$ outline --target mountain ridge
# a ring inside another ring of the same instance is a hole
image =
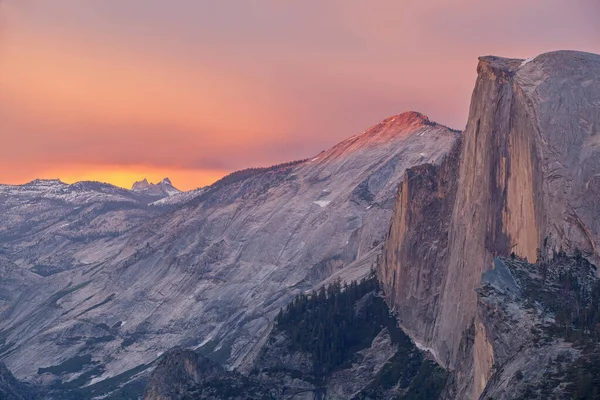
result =
[[[0,354],[18,377],[60,388],[116,382],[126,387],[132,377],[143,379],[165,350],[178,345],[198,352],[171,350],[147,393],[151,397],[169,379],[170,365],[184,366],[183,380],[205,385],[195,374],[204,367],[236,382],[270,351],[278,358],[278,338],[270,335],[277,311],[292,301],[301,311],[308,292],[326,284],[360,278],[374,268],[398,323],[420,349],[427,350],[450,374],[442,399],[510,398],[509,387],[528,399],[537,394],[559,399],[566,393],[593,393],[596,385],[588,377],[599,349],[595,327],[600,287],[592,261],[598,258],[600,171],[600,112],[600,56],[578,52],[553,52],[526,60],[481,56],[467,127],[462,136],[414,111],[391,117],[309,159],[271,167],[238,171],[211,186],[197,191],[169,210],[146,208],[126,230],[73,242],[43,243],[34,233],[26,236],[35,246],[27,247],[0,234],[0,265],[10,282],[0,282]],[[391,361],[385,333],[379,334],[350,369],[360,372],[363,361],[386,349],[372,366],[379,371]],[[318,357],[344,355],[332,365],[346,360],[346,351],[311,347],[314,327],[304,332],[291,322],[287,332]],[[260,372],[284,383],[325,392],[312,381],[300,382],[294,371],[272,369],[268,359]],[[117,227],[133,218],[129,211],[108,208],[92,215]],[[575,360],[568,387],[555,384],[563,367],[559,357]],[[42,247],[54,265],[36,265]],[[334,390],[359,393],[339,380]],[[531,358],[547,364],[547,377]],[[555,300],[563,295],[575,312]],[[373,292],[359,301],[363,306],[373,299]],[[401,373],[385,385],[400,384]],[[237,370],[229,376],[218,364]],[[595,348],[591,353],[580,346],[581,342]],[[302,353],[293,355],[305,367]],[[45,213],[36,223],[47,224]]]
[[[164,177],[160,182],[156,183],[151,183],[145,178],[141,181],[134,182],[131,188],[131,191],[159,197],[163,198],[166,197],[170,197],[175,195],[181,193],[181,191],[173,186],[171,181],[168,177]]]
[[[423,162],[440,163],[459,135],[442,126],[421,123],[406,134],[393,124],[388,127],[389,141],[362,142],[363,146],[344,144],[342,153],[331,152],[326,159],[302,161],[231,178],[198,191],[168,208],[138,205],[126,209],[102,204],[90,205],[94,211],[84,208],[71,215],[66,207],[64,217],[37,213],[41,223],[62,234],[51,239],[46,231],[28,232],[30,245],[13,239],[2,246],[14,268],[9,269],[31,302],[18,302],[18,294],[0,284],[0,292],[7,291],[9,299],[0,305],[0,333],[5,339],[0,355],[17,377],[37,382],[52,380],[66,384],[83,376],[86,384],[102,382],[153,362],[158,354],[176,345],[194,348],[220,362],[243,371],[251,365],[277,311],[296,294],[318,285],[334,273],[343,275],[346,269],[357,277],[368,273],[376,259],[392,210],[397,185],[406,168]],[[71,360],[87,360],[89,356],[93,362],[67,375],[60,366]],[[34,269],[43,273],[34,280],[16,273]],[[83,238],[78,226],[85,226],[90,231]],[[168,198],[186,197],[185,193]]]

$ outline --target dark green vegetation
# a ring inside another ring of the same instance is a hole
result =
[[[289,350],[308,353],[312,355],[314,381],[323,383],[332,372],[350,367],[356,353],[361,350],[370,347],[373,340],[383,329],[387,329],[398,350],[375,377],[374,381],[356,398],[373,399],[383,398],[385,393],[397,386],[400,388],[397,399],[436,399],[444,386],[446,379],[446,372],[434,363],[425,359],[423,353],[418,350],[407,335],[398,327],[386,304],[380,296],[379,283],[373,275],[367,279],[342,285],[339,281],[308,294],[300,294],[278,316],[276,329],[285,332],[289,339]]]
[[[383,300],[373,294],[378,290],[378,283],[374,278],[342,286],[339,281],[308,295],[300,294],[287,307],[285,311],[281,311],[276,320],[278,328],[286,332],[290,340],[291,350],[307,352],[312,355],[315,365],[315,374],[320,375],[327,374],[348,362],[356,351],[369,347],[372,341],[384,327],[395,327],[395,322]],[[369,304],[357,313],[355,309],[357,301],[362,300],[368,293],[372,296],[364,299]]]

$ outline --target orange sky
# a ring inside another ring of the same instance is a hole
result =
[[[509,0],[505,2],[384,0],[375,3],[356,0],[308,0],[303,2],[178,0],[174,2],[155,0],[0,0],[0,183],[22,183],[37,178],[59,178],[68,182],[85,179],[100,180],[127,187],[145,177],[154,182],[168,176],[178,188],[190,189],[210,183],[233,170],[309,157],[390,115],[414,109],[457,129],[464,126],[478,56],[486,53],[525,58],[546,51],[568,48],[600,53],[599,4],[594,0]]]

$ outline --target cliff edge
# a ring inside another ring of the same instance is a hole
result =
[[[479,59],[478,77],[472,98],[468,123],[463,136],[459,157],[450,157],[439,167],[419,167],[409,170],[399,192],[379,274],[390,304],[394,309],[402,326],[414,339],[429,349],[443,366],[456,372],[456,393],[476,399],[483,391],[491,374],[494,361],[494,344],[488,337],[484,326],[476,316],[477,297],[475,289],[479,287],[482,273],[491,269],[493,257],[514,254],[532,262],[539,258],[548,258],[561,250],[572,253],[579,249],[594,264],[600,259],[597,246],[600,239],[600,209],[597,200],[600,189],[600,56],[583,52],[561,51],[541,55],[529,60],[483,57]],[[469,332],[473,332],[474,345],[464,346]]]

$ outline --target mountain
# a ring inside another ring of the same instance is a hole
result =
[[[43,386],[50,399],[91,398],[137,398],[144,390],[146,399],[197,398],[392,399],[589,399],[600,395],[600,281],[597,270],[600,211],[597,204],[600,169],[600,55],[565,51],[544,54],[528,60],[481,57],[466,131],[461,135],[414,112],[397,115],[307,160],[235,172],[208,187],[156,200],[142,193],[151,184],[141,183],[135,191],[120,191],[98,184],[84,185],[83,195],[59,181],[39,181],[20,187],[3,187],[2,208],[6,215],[0,241],[0,357],[18,378]]]
[[[78,266],[85,265],[102,258],[103,246],[113,239],[151,219],[162,211],[155,207],[148,207],[148,204],[164,197],[166,195],[149,195],[124,189],[108,184],[97,182],[78,182],[70,185],[57,180],[35,180],[23,185],[0,185],[0,258],[4,256],[21,268],[21,272],[44,276],[54,274]],[[93,254],[88,252],[86,257],[77,252],[84,248],[90,248],[95,242],[97,250]]]
[[[456,398],[478,398],[488,384],[502,368],[506,352],[493,334],[494,330],[477,311],[482,299],[475,290],[482,285],[481,274],[492,269],[494,257],[515,255],[532,263],[552,259],[561,251],[571,255],[580,252],[593,263],[597,263],[600,234],[598,199],[600,168],[600,144],[598,137],[600,126],[600,56],[581,52],[561,51],[541,55],[530,60],[480,57],[477,81],[471,103],[470,113],[459,154],[448,158],[439,166],[421,166],[407,170],[396,204],[379,274],[388,301],[395,311],[401,327],[416,341],[430,350],[440,364],[455,373],[454,394]]]
[[[49,385],[57,390],[87,385],[98,396],[100,388],[109,391],[145,374],[161,354],[176,345],[191,348],[215,361],[248,373],[271,329],[277,312],[299,293],[316,288],[333,276],[356,279],[366,275],[375,264],[392,215],[397,188],[407,168],[423,163],[440,164],[461,135],[417,113],[411,112],[390,118],[308,160],[239,171],[165,209],[132,202],[128,210],[97,205],[75,205],[56,218],[50,211],[35,226],[69,230],[68,218],[92,219],[79,225],[90,231],[87,237],[75,240],[57,235],[24,236],[2,242],[3,274],[0,289],[4,299],[0,324],[0,356],[18,378]],[[14,220],[15,228],[28,232],[23,218]],[[39,274],[37,265],[52,266]],[[29,204],[13,200],[26,210]],[[124,191],[139,196],[140,192]],[[38,248],[35,243],[48,243]]]
[[[176,195],[182,192],[175,188],[169,178],[165,178],[157,184],[150,183],[145,179],[135,182],[132,186],[132,191],[138,193],[153,197],[164,198]]]

